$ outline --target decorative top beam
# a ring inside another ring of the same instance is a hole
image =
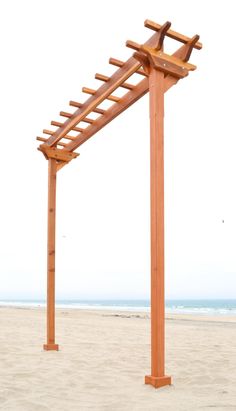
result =
[[[172,30],[168,30],[165,34],[167,36],[173,39],[183,43],[186,44],[191,40],[190,38],[186,36]],[[161,28],[163,26],[159,25],[159,24],[147,19],[144,23],[145,27],[146,27],[153,30],[158,32]],[[198,42],[193,47],[199,50],[202,48],[202,43]]]

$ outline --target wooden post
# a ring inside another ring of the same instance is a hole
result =
[[[57,344],[55,344],[55,237],[56,215],[56,182],[57,164],[56,159],[50,158],[48,160],[48,240],[47,263],[47,344],[43,345],[44,350],[58,350],[59,348]]]
[[[165,375],[165,351],[164,312],[165,308],[164,293],[164,73],[151,67],[150,69],[149,82],[150,104],[150,167],[151,209],[151,375],[145,377],[145,383],[150,384],[157,388],[162,386],[171,384],[171,377]]]

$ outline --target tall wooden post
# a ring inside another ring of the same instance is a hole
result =
[[[56,182],[57,164],[56,159],[50,158],[48,160],[48,230],[47,271],[47,344],[44,344],[43,348],[46,350],[58,350],[59,348],[57,344],[55,344],[55,238],[56,216]]]
[[[171,384],[171,377],[165,375],[165,323],[164,312],[165,308],[164,293],[164,73],[155,69],[150,67],[149,83],[150,103],[150,167],[151,209],[151,375],[145,377],[145,383],[150,384],[157,388],[162,386]]]

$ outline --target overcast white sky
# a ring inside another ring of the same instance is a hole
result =
[[[124,46],[127,38],[142,43],[153,33],[142,25],[147,17],[161,24],[168,20],[172,22],[172,29],[190,36],[199,33],[205,48],[192,54],[191,62],[199,68],[166,93],[165,118],[166,298],[235,298],[236,274],[236,160],[235,111],[236,82],[235,77],[235,1],[201,1],[196,3],[186,0],[157,2],[153,0],[120,2],[98,1],[48,1],[8,0],[0,4],[1,63],[0,92],[2,154],[0,164],[1,177],[0,250],[0,298],[43,298],[46,292],[47,163],[37,148],[36,136],[41,134],[42,128],[49,128],[51,120],[59,120],[59,110],[69,111],[68,100],[84,101],[87,97],[81,93],[82,86],[99,87],[99,82],[93,79],[95,72],[110,74],[116,69],[108,64],[109,57],[127,59],[133,52]],[[81,155],[58,173],[57,244],[57,298],[148,298],[150,282],[149,197],[149,130],[148,97],[147,95],[81,147],[79,151]],[[172,41],[171,49],[177,48],[179,43]]]

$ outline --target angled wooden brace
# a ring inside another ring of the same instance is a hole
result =
[[[165,36],[167,32],[171,26],[171,24],[168,20],[167,22],[163,24],[158,32],[158,36],[157,43],[156,47],[154,47],[156,51],[161,50],[163,48],[163,44]]]
[[[192,52],[195,45],[198,41],[200,37],[199,35],[194,35],[184,47],[184,49],[182,59],[185,63],[186,62],[188,61],[190,57]]]

